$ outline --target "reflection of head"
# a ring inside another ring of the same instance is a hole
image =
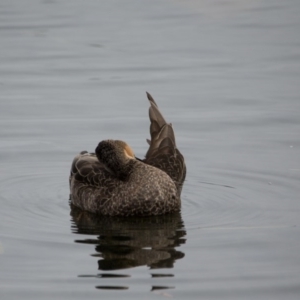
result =
[[[180,213],[163,215],[164,216],[138,217],[119,217],[99,216],[85,212],[80,211],[72,207],[71,213],[75,225],[73,228],[74,233],[97,235],[98,237],[94,239],[82,240],[75,241],[81,243],[96,244],[95,251],[101,254],[102,259],[98,261],[99,269],[106,270],[112,270],[135,267],[137,266],[146,265],[152,268],[172,268],[175,260],[185,257],[183,253],[174,249],[185,242],[184,236],[186,235]]]

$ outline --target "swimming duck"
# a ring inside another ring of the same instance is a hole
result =
[[[132,149],[125,141],[115,140],[104,140],[100,142],[93,153],[83,151],[74,158],[71,168],[70,180],[70,199],[72,204],[83,210],[98,214],[114,216],[126,216],[139,215],[143,216],[156,215],[179,211],[181,206],[180,196],[186,173],[184,158],[176,146],[172,124],[168,124],[160,112],[156,103],[149,93],[147,94],[150,105],[149,111],[151,140],[147,140],[149,148],[143,160],[136,158]]]

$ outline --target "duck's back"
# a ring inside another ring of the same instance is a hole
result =
[[[83,210],[105,215],[122,215],[126,216],[133,215],[157,215],[180,210],[180,201],[175,184],[167,174],[159,169],[139,161],[135,161],[134,170],[126,180],[120,180],[101,163],[98,160],[95,154],[83,152],[74,158],[71,169],[70,182],[71,200],[73,204]]]

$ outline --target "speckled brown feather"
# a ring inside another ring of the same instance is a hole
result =
[[[132,150],[125,142],[109,140],[100,142],[96,150],[96,154],[83,151],[74,158],[71,169],[70,182],[70,198],[72,203],[83,210],[98,214],[115,216],[146,215],[159,215],[180,210],[181,203],[180,194],[186,171],[183,157],[176,147],[174,133],[171,125],[166,123],[152,97],[147,93],[151,106],[149,113],[151,124],[150,128],[151,137],[150,146],[144,161],[134,159]]]
[[[128,180],[124,181],[118,179],[105,168],[98,160],[95,154],[85,153],[87,154],[81,154],[75,157],[72,166],[72,172],[70,178],[71,201],[75,206],[79,207],[83,210],[106,215],[122,215],[126,216],[133,215],[157,215],[180,210],[180,198],[178,197],[176,188],[173,182],[167,174],[156,168],[139,161],[135,160],[134,172],[130,176]]]

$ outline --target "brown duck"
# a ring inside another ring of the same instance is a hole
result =
[[[171,124],[167,123],[160,112],[156,103],[151,95],[146,93],[151,105],[149,109],[151,140],[147,140],[149,147],[144,160],[136,158],[130,146],[121,140],[105,140],[100,142],[96,148],[95,153],[90,153],[83,151],[74,158],[71,168],[70,181],[70,197],[72,204],[83,210],[98,214],[115,216],[148,215],[157,215],[179,211],[181,206],[180,196],[186,173],[184,158],[176,146],[174,132]]]

